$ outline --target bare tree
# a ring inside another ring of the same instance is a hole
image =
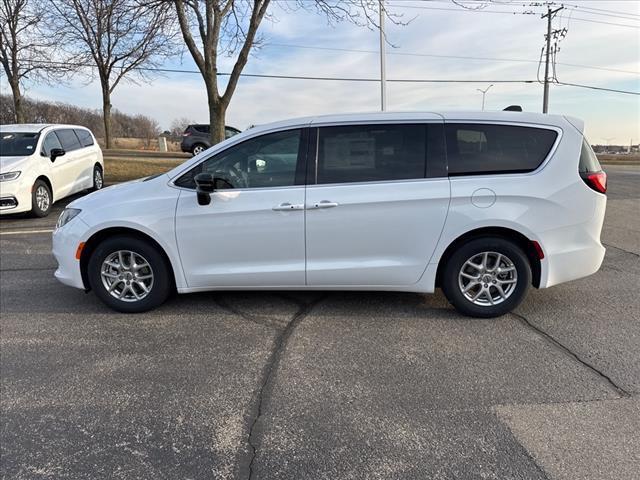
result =
[[[96,74],[100,81],[103,104],[103,114],[106,148],[111,148],[112,143],[111,120],[111,96],[114,90],[123,79],[128,78],[148,79],[150,70],[157,66],[164,58],[172,53],[172,42],[174,33],[171,29],[171,22],[168,17],[169,9],[161,5],[152,7],[144,4],[137,0],[48,0],[53,7],[52,21],[56,23],[64,38],[64,44],[72,56],[72,62],[80,66],[90,66],[92,74]]]
[[[51,31],[43,32],[44,9],[41,2],[29,0],[0,0],[0,61],[12,92],[16,122],[25,123],[25,116],[21,86],[24,80],[44,79],[48,80],[62,71],[61,64],[53,61],[57,36]]]
[[[225,139],[225,115],[241,74],[248,61],[250,51],[261,43],[257,35],[260,24],[267,15],[271,0],[170,0],[174,4],[180,28],[187,48],[194,60],[204,80],[208,100],[211,140],[216,143]],[[325,16],[330,23],[345,21],[368,27],[378,27],[377,22],[380,4],[378,0],[295,0],[287,6],[283,1],[284,8],[312,8]],[[235,57],[235,62],[231,71],[224,91],[220,90],[218,82],[218,63],[220,54]],[[395,23],[401,23],[396,15],[391,14],[385,10],[386,17]]]
[[[173,120],[170,127],[170,132],[172,136],[178,136],[176,137],[182,136],[187,126],[191,124],[196,123],[185,117],[181,117]]]

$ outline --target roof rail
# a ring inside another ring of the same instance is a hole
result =
[[[523,110],[521,106],[517,105],[511,105],[503,109],[503,111],[511,111],[522,112]]]

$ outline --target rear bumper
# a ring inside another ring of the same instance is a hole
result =
[[[541,242],[547,259],[543,260],[540,288],[544,288],[588,276],[597,272],[601,266],[606,252],[605,248],[602,244],[600,238],[606,207],[606,196],[598,194],[592,219],[587,222],[554,230],[541,235]]]
[[[81,289],[87,289],[83,282],[80,266],[80,261],[75,257],[79,244],[83,241],[83,237],[90,227],[79,218],[75,218],[63,227],[54,231],[52,238],[52,251],[58,265],[54,275],[60,282],[66,285]]]

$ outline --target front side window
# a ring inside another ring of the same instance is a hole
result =
[[[86,147],[90,146],[94,144],[93,138],[91,134],[88,130],[80,129],[73,129],[81,143],[82,147]]]
[[[62,129],[54,131],[58,137],[63,149],[68,152],[82,148],[80,141],[75,133],[73,129]]]
[[[450,175],[463,175],[497,173],[507,173],[528,172],[537,169],[548,155],[557,137],[557,132],[553,130],[540,128],[505,125],[477,124],[447,124],[446,128],[448,169]]]
[[[35,152],[39,136],[39,133],[28,133],[0,132],[0,156],[26,156],[31,155]]]
[[[204,161],[176,180],[175,185],[186,188],[195,188],[195,175],[202,173],[211,173],[216,179],[216,188],[220,189],[229,188],[261,188],[291,186],[295,185],[296,172],[301,141],[301,129],[287,131],[269,134],[254,138],[232,147]]]
[[[424,178],[426,174],[426,125],[368,125],[325,127],[319,128],[318,141],[317,184],[381,181]]]
[[[51,150],[55,148],[61,149],[63,148],[55,132],[49,132],[46,136],[43,142],[42,149],[42,154],[47,157],[50,157]]]

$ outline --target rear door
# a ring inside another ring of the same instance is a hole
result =
[[[306,208],[307,284],[314,286],[389,286],[414,284],[420,279],[440,237],[449,205],[450,191],[444,148],[443,121],[435,120],[429,123],[322,126],[312,131],[315,136],[315,162],[308,182]]]

